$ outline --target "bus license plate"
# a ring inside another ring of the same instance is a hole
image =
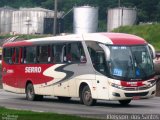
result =
[[[133,96],[133,100],[139,100],[140,98],[140,96]]]

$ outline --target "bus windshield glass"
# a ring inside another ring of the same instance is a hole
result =
[[[154,69],[152,59],[149,50],[148,46],[144,45],[140,45],[142,46],[108,46],[108,47],[110,51],[110,56],[108,60],[108,65],[110,70],[110,76],[114,78],[126,80],[137,79],[146,79],[151,76],[154,75]]]

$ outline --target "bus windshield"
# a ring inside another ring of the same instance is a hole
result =
[[[110,76],[117,79],[131,80],[132,79],[146,79],[152,75],[154,74],[154,69],[152,59],[149,50],[149,48],[145,45],[141,46],[108,46],[108,47],[110,51],[110,56],[108,60],[107,61],[109,68]]]

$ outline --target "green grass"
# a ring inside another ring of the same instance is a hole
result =
[[[8,118],[8,120],[10,119],[11,120],[97,120],[95,119],[76,117],[78,116],[65,115],[52,113],[33,112],[32,111],[16,110],[8,109],[1,107],[0,108],[0,120],[7,120],[4,118]]]
[[[114,32],[118,32],[125,33],[133,34],[139,36],[143,38],[149,43],[153,45],[156,49],[156,50],[160,50],[160,24],[147,24],[149,25],[144,24],[146,25],[141,25],[127,26],[121,27],[117,29],[114,30]]]

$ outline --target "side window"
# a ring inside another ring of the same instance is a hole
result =
[[[92,62],[93,66],[95,69],[96,70],[101,73],[104,74],[108,73],[107,70],[108,72],[105,58],[105,54],[103,50],[98,44],[99,43],[93,42],[86,42],[88,49]]]
[[[36,46],[30,46],[28,47],[24,47],[23,56],[24,57],[24,61],[22,62],[27,63],[36,63]]]
[[[53,45],[52,46],[52,53],[51,51],[52,55],[52,62],[55,63],[62,63],[64,60],[63,55],[64,57],[65,52],[64,54],[65,44],[55,44]]]
[[[66,61],[64,62],[78,62],[78,63],[82,62],[86,62],[86,57],[85,56],[83,47],[81,43],[79,42],[75,42],[73,43],[68,43],[66,46],[66,54],[65,58],[66,56]]]
[[[19,49],[21,48],[15,48],[15,63],[18,64],[19,62],[19,54],[20,50]]]
[[[52,50],[53,62],[56,63],[64,63],[68,62],[69,63],[74,62],[83,63],[81,62],[85,63],[86,62],[86,58],[84,52],[82,44],[79,42],[75,42],[71,43],[55,44],[52,46]]]
[[[13,63],[12,60],[12,56],[13,52],[12,54],[12,48],[4,48],[3,51],[3,58],[6,63],[12,64]]]
[[[37,61],[40,63],[49,63],[51,61],[50,52],[50,46],[48,45],[44,45],[46,46],[39,46],[37,49],[37,58],[38,56]]]
[[[4,60],[5,62],[11,64],[16,64],[20,63],[20,61],[22,54],[21,49],[23,49],[18,47],[16,48],[4,48],[4,54],[3,52]]]
[[[16,63],[16,49],[14,48],[12,48],[12,63]]]

